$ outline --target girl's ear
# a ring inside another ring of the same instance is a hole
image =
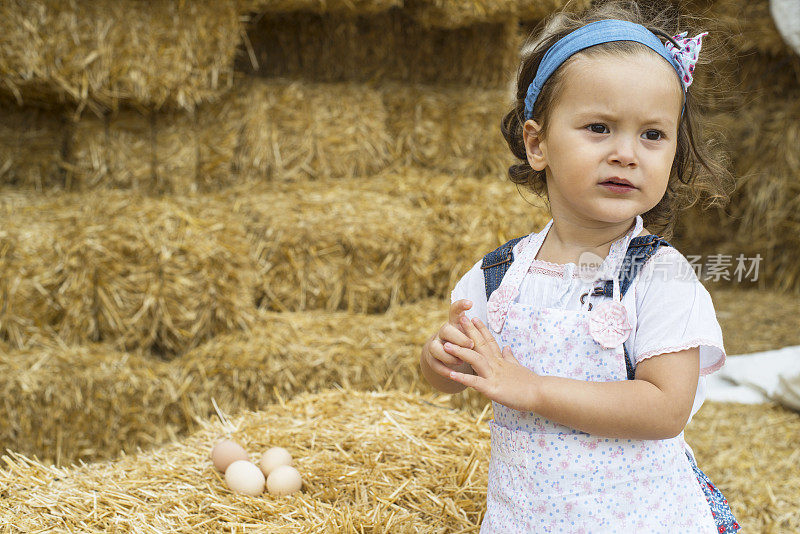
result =
[[[535,120],[529,119],[523,124],[523,137],[527,155],[528,162],[533,169],[539,171],[543,171],[547,166],[546,158],[542,149],[543,140],[541,138],[542,129]]]

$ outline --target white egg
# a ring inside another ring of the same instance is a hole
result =
[[[302,485],[302,479],[300,474],[294,467],[286,465],[281,465],[272,470],[267,479],[267,488],[270,494],[278,496],[289,495],[301,489]]]
[[[237,442],[230,440],[222,440],[215,445],[211,452],[211,458],[215,468],[222,472],[226,471],[229,465],[238,460],[250,460],[247,453]]]
[[[249,461],[239,460],[232,463],[225,472],[225,479],[228,486],[232,491],[253,496],[257,496],[263,492],[265,484],[265,477],[258,467]]]
[[[283,465],[291,465],[292,461],[292,458],[289,452],[285,449],[281,447],[272,447],[263,453],[260,460],[260,467],[265,476],[269,476],[272,471],[277,467]]]

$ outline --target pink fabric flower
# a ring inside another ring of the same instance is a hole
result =
[[[487,303],[487,314],[490,325],[497,333],[501,331],[507,315],[510,304],[517,296],[519,292],[517,287],[507,284],[501,284],[491,295]]]
[[[592,338],[605,348],[612,348],[617,347],[627,340],[632,329],[627,319],[627,313],[625,308],[619,301],[604,301],[594,306],[590,313],[589,324],[589,328]]]

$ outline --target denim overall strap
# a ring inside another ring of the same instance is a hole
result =
[[[481,267],[484,271],[485,285],[487,301],[491,294],[500,284],[504,276],[514,259],[512,250],[514,245],[526,236],[522,236],[510,240],[493,251],[484,256]]]
[[[623,298],[641,268],[656,252],[660,246],[671,246],[667,241],[655,234],[650,234],[633,238],[630,242],[619,273],[620,292]],[[609,280],[602,287],[602,292],[597,287],[592,294],[613,297],[613,282]],[[631,364],[627,348],[623,345],[627,375],[627,378],[633,380],[635,376],[635,370]]]

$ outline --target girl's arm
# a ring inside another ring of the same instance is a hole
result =
[[[446,344],[445,351],[472,365],[475,375],[449,371],[449,378],[471,387],[493,400],[514,409],[534,412],[553,421],[591,434],[614,438],[637,439],[666,439],[679,435],[690,416],[699,375],[699,347],[650,357],[637,363],[635,379],[606,382],[596,382],[538,375],[519,363],[508,348],[502,351],[485,325],[478,319],[462,321],[465,331],[475,342],[474,350]]]
[[[531,394],[530,410],[552,421],[592,434],[608,437],[634,439],[666,439],[678,435],[683,429],[689,417],[693,403],[699,375],[699,347],[681,351],[654,356],[637,363],[635,380],[604,382],[592,382],[558,377],[530,374]]]

